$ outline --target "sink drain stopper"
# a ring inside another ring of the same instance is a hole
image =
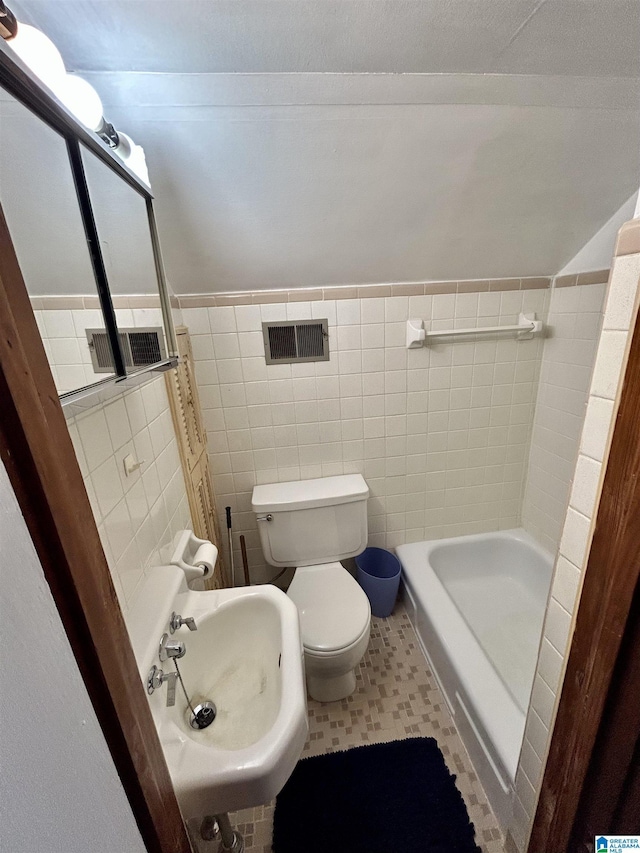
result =
[[[190,724],[193,729],[200,730],[209,726],[215,719],[217,712],[215,704],[209,701],[204,701],[193,708],[193,714],[190,720]]]

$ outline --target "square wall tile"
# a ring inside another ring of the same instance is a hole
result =
[[[620,331],[612,331],[604,330],[601,335],[591,387],[591,393],[597,396],[614,400],[621,380],[627,345],[627,333]]]
[[[640,255],[630,255],[616,258],[613,266],[603,324],[603,329],[628,331],[631,327],[636,312],[640,281]]]

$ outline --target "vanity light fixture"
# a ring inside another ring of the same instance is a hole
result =
[[[20,58],[42,82],[55,92],[66,76],[66,71],[61,54],[50,39],[39,30],[29,25],[17,22],[15,35],[5,37],[11,47]]]
[[[97,92],[87,81],[76,75],[66,74],[60,84],[52,88],[54,92],[65,105],[88,129],[99,132],[104,123],[103,112],[103,105]]]
[[[141,146],[136,145],[127,135],[117,131],[113,125],[104,118],[102,101],[90,83],[76,75],[67,73],[61,54],[53,43],[44,33],[32,26],[19,22],[4,2],[0,0],[0,34],[22,61],[88,129],[96,133],[146,184],[150,186],[144,151]]]

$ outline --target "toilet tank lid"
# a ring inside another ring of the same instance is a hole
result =
[[[369,491],[366,480],[359,474],[337,476],[254,486],[252,497],[252,508],[254,512],[276,512],[291,511],[354,502],[368,499]]]

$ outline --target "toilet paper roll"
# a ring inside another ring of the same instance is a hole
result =
[[[203,578],[213,574],[216,561],[217,560],[218,550],[212,543],[207,542],[199,547],[196,552],[193,562],[196,567],[201,567],[203,570]]]

